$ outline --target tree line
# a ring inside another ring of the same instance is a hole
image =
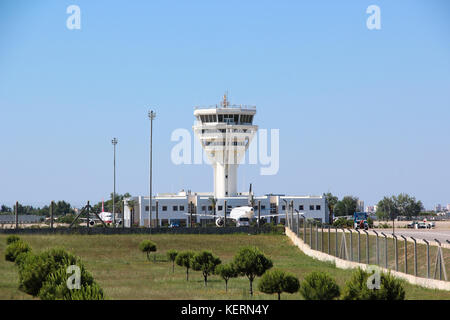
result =
[[[396,218],[399,216],[405,216],[409,218],[420,215],[425,213],[423,205],[421,201],[416,199],[416,198],[405,193],[402,193],[396,196],[385,197],[377,203],[376,217],[380,220],[391,220]],[[330,218],[342,216],[350,216],[358,211],[358,204],[359,198],[351,195],[345,196],[339,201],[339,198],[331,193],[327,193],[323,195],[325,196],[330,214]]]
[[[30,205],[23,205],[19,203],[17,210],[19,215],[35,215],[49,217],[50,215],[50,204],[42,207],[34,207]],[[56,201],[54,205],[53,216],[62,216],[75,213],[74,207],[68,202],[62,200],[60,201]],[[124,193],[123,195],[116,193],[114,198],[115,206],[115,213],[122,213],[123,200],[132,196],[128,193]],[[0,206],[0,215],[7,215],[14,214],[15,210],[15,206],[9,207],[4,204]],[[107,212],[113,212],[113,193],[110,194],[110,199],[104,201],[104,210]],[[92,206],[94,212],[100,213],[102,209],[102,202],[98,202],[98,203]]]

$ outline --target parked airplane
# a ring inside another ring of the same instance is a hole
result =
[[[249,195],[248,206],[242,206],[233,208],[226,218],[234,221],[237,227],[244,226],[250,226],[250,220],[255,217],[255,211],[253,207],[254,204],[252,188],[252,184],[250,184]],[[209,215],[211,214],[192,214],[192,215],[204,217],[211,217],[216,218],[215,222],[218,227],[223,227],[225,218],[223,214]],[[263,224],[266,222],[265,218],[268,217],[285,216],[285,214],[270,214],[268,215],[261,216],[261,221],[256,220],[258,223]],[[186,215],[190,215],[189,213],[185,213]]]

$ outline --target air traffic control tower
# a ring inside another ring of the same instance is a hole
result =
[[[193,130],[199,139],[214,169],[214,198],[221,198],[237,196],[237,168],[258,129],[257,125],[253,125],[253,119],[256,112],[256,106],[235,105],[231,105],[227,99],[227,95],[224,95],[223,100],[219,105],[212,106],[204,108],[196,107],[194,113],[196,120]]]

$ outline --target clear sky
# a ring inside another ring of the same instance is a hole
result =
[[[149,131],[148,111],[151,106],[158,113],[154,123],[154,191],[172,193],[182,189],[213,191],[212,167],[206,165],[174,165],[169,158],[175,143],[169,139],[176,128],[192,129],[193,106],[216,104],[228,89],[231,102],[257,105],[256,124],[265,129],[280,129],[280,166],[278,174],[266,177],[259,174],[260,165],[242,165],[239,170],[238,190],[247,191],[251,181],[256,194],[274,193],[319,195],[329,191],[339,196],[353,195],[373,205],[384,196],[406,192],[423,201],[426,207],[450,203],[450,4],[447,0],[400,1],[360,0],[350,1],[265,1],[261,0],[199,1],[36,1],[2,0],[0,6],[0,202],[11,205],[15,201],[42,206],[53,200],[66,200],[79,207],[87,200],[96,201],[108,198],[113,186],[113,150],[111,139],[117,136],[117,192],[148,195]],[[66,8],[74,3],[81,8],[81,30],[68,30]],[[373,3],[381,8],[381,30],[368,30],[366,8]]]

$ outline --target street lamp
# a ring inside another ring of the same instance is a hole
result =
[[[116,220],[115,219],[115,202],[116,184],[116,146],[118,142],[117,138],[114,138],[113,137],[112,142],[114,149],[114,178],[113,197],[113,224],[115,225]]]
[[[156,113],[152,110],[148,111],[148,116],[150,120],[150,160],[149,189],[149,228],[153,227],[152,226],[152,141],[153,121],[156,117]]]

